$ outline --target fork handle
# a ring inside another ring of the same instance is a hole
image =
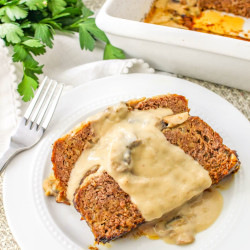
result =
[[[23,151],[23,149],[14,145],[13,144],[12,142],[9,146],[9,147],[3,154],[0,159],[0,176],[4,170],[13,157],[18,153],[22,151]]]

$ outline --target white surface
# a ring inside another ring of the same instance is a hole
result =
[[[250,42],[221,36],[186,30],[139,22],[148,11],[152,0],[132,0],[128,1],[118,0],[107,0],[97,16],[96,22],[98,26],[108,34],[111,41],[121,48],[131,57],[136,57],[143,58],[155,68],[161,70],[188,76],[250,91],[250,76],[249,72],[250,64]],[[249,24],[250,19],[246,19]]]
[[[191,110],[191,115],[198,115],[211,125],[223,137],[225,144],[232,148],[236,149],[242,164],[240,171],[236,174],[233,184],[228,190],[223,191],[224,201],[223,211],[217,221],[207,230],[198,234],[195,243],[181,248],[196,250],[210,249],[224,249],[228,250],[240,248],[242,250],[249,249],[249,230],[250,216],[249,212],[250,202],[250,171],[248,167],[250,160],[249,148],[250,136],[250,127],[249,122],[239,111],[226,101],[212,92],[206,89],[184,80],[162,75],[144,74],[132,74],[115,76],[97,80],[84,84],[72,90],[62,97],[46,135],[39,144],[32,149],[16,157],[10,164],[5,174],[3,187],[4,205],[8,222],[14,236],[21,248],[25,250],[64,249],[87,249],[88,245],[93,243],[93,237],[87,225],[80,219],[80,215],[71,207],[61,204],[57,204],[52,197],[45,197],[42,188],[42,180],[51,172],[50,156],[52,143],[78,123],[93,114],[118,101],[145,96],[149,97],[160,94],[171,93],[184,94],[189,100],[189,106]],[[169,245],[159,240],[154,241],[143,238],[136,240],[124,238],[111,243],[113,250],[138,249],[181,249],[177,246]],[[101,245],[100,249],[107,249]]]

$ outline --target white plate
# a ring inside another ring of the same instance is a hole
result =
[[[228,102],[206,89],[184,80],[162,75],[137,74],[115,76],[94,81],[81,85],[62,97],[54,117],[46,134],[40,143],[32,149],[19,155],[12,161],[5,174],[3,192],[5,210],[10,227],[18,243],[22,249],[33,250],[56,249],[87,249],[94,239],[87,225],[80,219],[80,215],[71,207],[61,204],[57,204],[52,197],[45,197],[42,188],[42,181],[49,174],[51,167],[50,161],[51,147],[53,142],[79,122],[91,115],[119,101],[145,96],[149,97],[160,94],[173,93],[185,95],[189,100],[189,105],[192,115],[198,115],[211,125],[215,130],[219,132],[228,146],[237,150],[242,164],[240,171],[236,174],[234,182],[230,189],[223,191],[224,201],[223,211],[218,219],[209,229],[198,234],[195,243],[184,247],[186,249],[237,249],[249,249],[249,232],[250,216],[249,212],[250,202],[250,171],[248,167],[250,160],[249,146],[250,138],[250,126],[248,120]],[[169,245],[159,240],[153,241],[143,237],[137,240],[123,238],[111,243],[113,249],[181,249],[177,246]],[[107,249],[101,245],[100,249]]]

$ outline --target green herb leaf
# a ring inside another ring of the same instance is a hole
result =
[[[5,14],[5,7],[1,7],[0,10],[0,16],[4,16]]]
[[[59,22],[55,21],[51,19],[45,19],[41,21],[40,24],[45,24],[49,25],[51,33],[52,33],[52,35],[55,33],[53,29],[63,30],[62,29],[62,24]]]
[[[120,49],[114,46],[109,43],[105,45],[104,55],[103,59],[105,60],[110,59],[124,59],[126,58],[124,53],[123,50]]]
[[[5,5],[7,2],[7,0],[0,0],[0,4],[3,5]]]
[[[36,69],[38,67],[39,63],[34,59],[30,53],[29,53],[26,58],[25,57],[24,64],[23,62],[25,68],[34,69]]]
[[[45,53],[46,52],[45,47],[39,40],[35,39],[28,39],[21,43],[26,46],[24,47],[29,50],[28,51],[32,52],[35,55],[40,55]]]
[[[20,25],[21,28],[24,29],[32,27],[31,26],[31,22],[26,20],[27,21],[22,22]]]
[[[39,67],[38,65],[36,66],[32,68],[32,67],[25,69],[25,72],[28,70],[32,72],[33,73],[29,75],[33,77],[31,78],[37,79],[37,77],[32,75],[35,74],[42,74],[42,72],[43,74],[42,69],[44,65],[40,65]]]
[[[109,41],[105,33],[96,26],[95,20],[94,18],[90,18],[86,20],[83,24],[83,25],[87,31],[93,35],[93,36],[99,40],[100,40],[106,43],[109,43]]]
[[[43,43],[42,45],[41,42],[39,40],[35,39],[29,39],[25,41],[24,40],[23,44],[29,47],[40,48],[38,47],[43,47]]]
[[[48,6],[50,10],[51,11],[53,16],[57,15],[58,14],[64,10],[66,5],[68,4],[63,0],[48,0]]]
[[[28,53],[24,47],[23,45],[16,44],[14,47],[13,61],[15,62],[24,61],[28,54]]]
[[[82,49],[84,49],[92,51],[95,45],[95,41],[94,38],[106,42],[104,43],[109,43],[109,41],[107,37],[104,32],[97,27],[95,23],[95,19],[94,18],[90,18],[85,21],[80,23],[79,26],[79,31],[80,45]]]
[[[21,37],[25,36],[24,35],[22,30],[18,24],[8,23],[3,23],[5,24],[0,24],[0,37],[2,38],[6,38],[7,41],[14,44],[17,43],[21,42]]]
[[[45,46],[41,47],[30,47],[29,50],[31,52],[36,56],[44,54],[46,51]]]
[[[79,33],[80,45],[81,49],[85,49],[88,50],[93,51],[95,45],[95,41],[93,37],[91,35],[87,30],[85,26],[84,27],[84,23],[83,23],[79,25]]]
[[[78,8],[70,7],[68,7],[64,9],[61,13],[61,14],[65,14],[66,13],[70,15],[74,15],[79,16],[82,14],[81,10]]]
[[[29,53],[23,62],[24,69],[24,73],[28,76],[32,78],[37,81],[38,80],[38,76],[37,78],[36,74],[41,74],[42,72],[43,65],[39,66],[39,63],[34,59],[30,53]]]
[[[53,35],[49,26],[50,25],[44,24],[38,23],[40,24],[34,24],[33,26],[35,29],[35,33],[34,37],[41,40],[44,43],[49,47],[52,48],[53,44],[52,39],[53,41]]]
[[[61,12],[60,14],[53,16],[52,20],[58,19],[64,17],[68,16],[71,14],[66,12],[65,13]]]
[[[29,9],[31,10],[44,9],[46,6],[47,8],[47,1],[45,0],[26,0],[25,2]]]
[[[25,18],[28,14],[29,13],[25,10],[15,5],[12,5],[4,7],[6,15],[8,16],[10,20],[15,21],[17,19],[21,19]]]
[[[10,23],[11,21],[8,16],[5,15],[1,17],[1,22],[4,23]]]
[[[93,15],[95,13],[93,12],[84,5],[83,4],[82,10],[82,14],[84,18],[88,18],[88,17]]]
[[[17,89],[19,93],[22,97],[22,100],[26,102],[32,99],[34,95],[34,90],[36,90],[38,86],[38,82],[32,78],[24,74],[23,78],[21,82],[18,86],[18,89]]]
[[[8,6],[13,5],[17,5],[19,2],[22,3],[22,1],[25,1],[23,0],[7,0],[5,4],[4,5]]]

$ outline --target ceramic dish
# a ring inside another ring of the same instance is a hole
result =
[[[107,0],[97,16],[96,22],[98,26],[106,32],[112,43],[123,49],[129,57],[143,58],[153,67],[157,69],[221,84],[250,91],[250,76],[249,72],[250,64],[250,42],[237,39],[199,32],[168,27],[140,22],[149,10],[153,0],[132,0],[128,1],[120,0]],[[245,29],[250,30],[250,19],[245,19]]]
[[[51,154],[51,146],[54,141],[81,121],[115,103],[133,98],[146,97],[167,93],[175,93],[185,95],[189,100],[189,105],[192,114],[198,115],[212,126],[223,137],[225,144],[236,150],[242,163],[241,169],[235,176],[234,182],[229,189],[222,191],[224,199],[224,206],[221,214],[217,221],[208,229],[198,234],[194,243],[184,247],[186,249],[198,250],[213,249],[229,250],[238,248],[244,250],[249,248],[248,240],[250,217],[249,211],[250,203],[250,171],[248,167],[250,160],[249,150],[250,132],[249,121],[236,109],[224,99],[204,88],[184,80],[162,75],[140,74],[132,74],[104,78],[81,85],[62,97],[48,130],[40,143],[30,150],[19,155],[12,161],[5,174],[3,187],[4,205],[8,222],[15,239],[23,250],[66,249],[88,249],[88,246],[94,242],[93,236],[85,222],[80,220],[80,216],[73,207],[56,203],[53,197],[46,197],[42,188],[42,182],[47,177],[51,170],[50,158]],[[160,240],[152,240],[142,237],[138,239],[124,238],[110,243],[112,250],[138,249],[179,250],[183,247],[167,244]],[[98,249],[107,249],[107,247],[100,245]]]

